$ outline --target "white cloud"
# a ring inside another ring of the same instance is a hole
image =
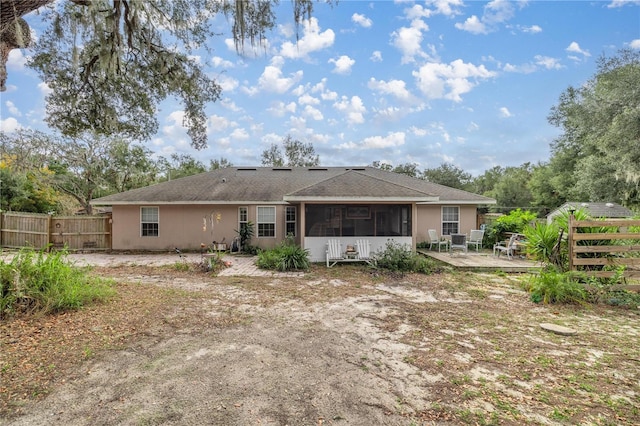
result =
[[[233,121],[231,121],[225,117],[219,116],[214,114],[208,118],[210,130],[217,131],[223,130],[236,125]]]
[[[515,3],[509,0],[494,0],[485,5],[484,12],[482,20],[486,23],[491,25],[508,21],[515,15],[514,7]]]
[[[15,105],[12,101],[6,101],[5,104],[10,114],[11,114],[18,117],[22,115],[20,111]]]
[[[319,99],[308,94],[304,94],[298,98],[298,103],[302,105],[316,105],[320,104],[320,100]]]
[[[353,22],[365,28],[368,28],[372,26],[372,21],[364,15],[356,13],[354,13],[351,18]]]
[[[327,63],[333,63],[335,66],[332,72],[334,73],[346,75],[345,74],[350,74],[352,66],[357,62],[344,54],[337,59],[329,59]]]
[[[216,83],[221,87],[223,91],[230,92],[235,90],[239,86],[239,82],[235,79],[224,73],[218,75],[215,79]]]
[[[14,49],[9,52],[8,60],[6,64],[7,68],[11,70],[18,71],[24,69],[26,65],[27,59],[23,54],[21,49]]]
[[[335,39],[335,34],[330,28],[321,33],[317,18],[312,18],[309,20],[305,20],[303,24],[303,36],[296,43],[288,42],[283,43],[280,50],[280,55],[286,58],[302,58],[307,57],[309,53],[327,48],[333,44]]]
[[[7,133],[11,133],[21,128],[21,126],[19,122],[13,117],[8,117],[10,118],[4,119],[5,120],[0,119],[0,130]]]
[[[488,32],[486,25],[482,22],[480,20],[476,15],[472,15],[472,16],[466,19],[464,23],[456,23],[455,28],[475,34],[487,34]]]
[[[401,146],[405,144],[405,132],[394,132],[384,136],[376,136],[368,137],[363,140],[362,147],[365,148],[375,148],[373,149],[391,148]]]
[[[323,119],[324,118],[322,112],[319,110],[310,105],[306,105],[304,109],[303,114],[308,117],[314,120],[319,121]]]
[[[52,93],[53,91],[48,85],[48,84],[44,82],[40,82],[37,87],[43,96],[46,96]]]
[[[588,51],[581,49],[578,43],[574,41],[570,43],[570,44],[565,50],[568,52],[581,54],[585,57],[590,57],[591,55]]]
[[[533,64],[514,65],[509,63],[506,63],[502,69],[506,72],[514,72],[526,74],[532,73],[536,71],[537,67]]]
[[[347,96],[343,96],[340,101],[335,102],[333,105],[335,109],[341,112],[345,115],[347,122],[351,124],[360,124],[364,122],[364,113],[366,113],[366,109],[363,104],[362,99],[358,96],[353,96],[350,100]]]
[[[417,4],[409,8],[405,9],[404,13],[407,18],[411,20],[418,18],[429,18],[433,13],[433,11],[422,6],[422,5]]]
[[[422,66],[419,70],[412,73],[416,79],[416,83],[418,87],[427,98],[432,99],[449,99],[459,103],[462,100],[461,95],[468,92],[476,85],[478,80],[493,78],[497,73],[488,70],[482,65],[478,66],[468,63],[464,63],[460,58],[448,64],[438,63],[428,63]]]
[[[505,107],[501,107],[499,110],[500,117],[505,118],[513,117],[510,111]]]
[[[503,23],[511,19],[515,16],[515,9],[516,3],[509,0],[492,0],[484,6],[483,16],[479,18],[475,14],[466,19],[464,23],[456,23],[454,27],[474,34],[487,34],[497,30],[498,25]],[[517,4],[523,8],[527,2],[521,2]]]
[[[632,5],[640,3],[640,0],[612,0],[610,4],[606,7],[611,8],[623,7],[627,5]]]
[[[440,14],[447,16],[452,16],[460,14],[458,7],[464,6],[463,1],[461,0],[430,0],[428,3],[435,7],[435,13]]]
[[[229,136],[230,139],[240,141],[248,140],[250,137],[249,133],[243,128],[237,128],[233,130]]]
[[[374,51],[370,57],[369,59],[373,62],[379,62],[383,61],[382,55],[381,51]]]
[[[560,69],[564,67],[559,63],[557,59],[545,56],[539,55],[537,55],[534,57],[536,65],[540,66],[547,69]]]
[[[216,56],[214,56],[211,60],[212,64],[216,67],[225,68],[232,68],[235,66],[232,62],[220,57]]]
[[[635,49],[640,49],[640,39],[634,39],[636,40],[632,40],[629,44],[629,47]]]
[[[529,27],[521,27],[522,32],[535,34],[543,31],[541,27],[537,25],[533,25]]]
[[[369,88],[378,92],[391,95],[399,99],[404,101],[408,101],[412,99],[411,93],[407,90],[405,81],[401,80],[392,80],[388,81],[378,80],[372,77],[367,84]]]
[[[419,19],[414,19],[411,23],[411,27],[402,27],[395,31],[391,35],[393,46],[399,49],[402,53],[402,64],[414,62],[416,56],[422,57],[426,57],[426,55],[422,50],[421,46],[423,39],[422,31],[428,31],[429,29],[428,25]]]
[[[263,73],[258,80],[258,85],[261,90],[281,94],[286,92],[303,78],[303,71],[298,71],[290,75],[290,77],[283,77],[281,67],[283,62],[281,57],[274,57],[271,62],[271,65],[265,67]]]

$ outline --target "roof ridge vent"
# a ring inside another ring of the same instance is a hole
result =
[[[275,167],[271,169],[274,171],[292,171],[292,168],[286,167]]]
[[[310,170],[308,171],[327,171],[328,169],[329,168],[313,167],[308,169]]]

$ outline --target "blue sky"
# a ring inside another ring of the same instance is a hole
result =
[[[237,166],[260,165],[261,152],[288,135],[305,143],[312,143],[324,166],[363,166],[379,160],[391,164],[416,163],[421,171],[448,162],[476,176],[495,166],[515,166],[549,160],[549,146],[560,130],[548,124],[547,115],[567,86],[579,86],[596,73],[596,59],[603,54],[610,56],[622,48],[640,49],[640,1],[473,1],[451,0],[419,1],[340,1],[334,7],[318,2],[313,18],[300,27],[297,44],[290,1],[283,0],[278,8],[280,25],[267,37],[266,44],[254,54],[248,47],[243,56],[236,54],[224,18],[215,23],[224,34],[210,41],[214,53],[197,58],[224,88],[222,100],[208,106],[209,147],[200,151],[191,149],[182,121],[180,104],[171,99],[161,104],[159,133],[149,141],[139,141],[158,155],[191,154],[208,166],[209,160],[224,157]],[[22,127],[46,130],[43,120],[47,87],[24,65],[28,50],[13,51],[9,57],[7,91],[1,94],[0,126],[6,133]],[[38,35],[38,15],[26,17]]]

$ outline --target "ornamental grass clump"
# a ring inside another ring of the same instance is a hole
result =
[[[0,318],[19,313],[37,313],[46,314],[78,308],[92,302],[104,300],[114,295],[115,291],[110,281],[88,275],[87,268],[81,268],[74,266],[66,261],[67,252],[62,251],[47,253],[30,249],[22,249],[8,262],[0,261]]]
[[[289,241],[285,241],[273,249],[259,251],[256,263],[259,268],[284,272],[287,271],[293,271],[308,270],[310,265],[309,256],[309,251]]]

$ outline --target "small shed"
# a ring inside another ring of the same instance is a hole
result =
[[[584,210],[593,218],[629,218],[633,217],[633,212],[629,209],[616,203],[584,202],[567,202],[547,215],[547,223],[551,223],[555,217],[560,215],[569,210]]]

